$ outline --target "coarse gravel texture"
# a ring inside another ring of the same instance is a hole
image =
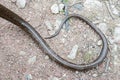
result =
[[[34,39],[32,39],[30,35],[29,35],[17,26],[1,18],[0,19],[0,80],[119,80],[120,78],[120,58],[119,60],[120,52],[120,38],[119,34],[120,34],[117,29],[115,28],[120,29],[120,17],[118,15],[112,14],[115,16],[111,16],[105,4],[107,0],[106,1],[102,0],[89,0],[68,0],[69,2],[69,6],[70,6],[78,2],[81,2],[82,8],[79,10],[73,7],[69,7],[69,12],[70,14],[75,13],[82,15],[86,17],[91,20],[94,24],[104,32],[108,40],[109,44],[109,51],[107,57],[101,65],[94,69],[87,71],[78,71],[69,69],[55,62],[44,53]],[[96,59],[99,54],[102,47],[102,45],[100,42],[100,37],[84,22],[80,20],[72,18],[69,21],[70,30],[67,32],[64,27],[59,34],[59,35],[54,38],[46,40],[46,41],[51,47],[51,48],[55,50],[55,52],[63,58],[69,61],[77,64],[81,64],[91,62]],[[56,13],[58,14],[53,14],[51,11],[51,6],[55,4],[62,4],[60,0],[26,0],[25,7],[23,4],[21,8],[16,5],[16,0],[0,0],[0,4],[4,5],[5,6],[20,16],[28,22],[39,32],[42,37],[46,37],[51,35],[50,32],[50,31],[46,25],[46,21],[49,24],[47,25],[53,28],[51,28],[51,32],[54,33],[59,24],[56,25],[56,22],[58,22],[64,18],[64,12]],[[72,60],[67,57],[70,53],[72,49],[75,44],[79,46],[77,53],[76,58]],[[117,4],[120,4],[120,1],[115,0],[111,0],[111,4],[112,6],[117,2]],[[116,10],[120,11],[120,6],[115,6]],[[114,36],[118,36],[117,41],[116,43],[116,37]],[[117,11],[113,10],[115,14],[115,12],[117,13]],[[111,18],[114,17],[114,19]]]

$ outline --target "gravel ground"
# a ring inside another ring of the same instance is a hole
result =
[[[104,61],[101,65],[94,69],[87,71],[77,71],[69,69],[60,65],[49,58],[49,56],[44,53],[36,42],[32,39],[30,35],[29,35],[17,26],[1,18],[0,19],[0,80],[119,80],[120,78],[120,58],[119,60],[120,52],[120,1],[118,0],[105,0],[107,1],[101,0],[66,0],[66,3],[68,3],[68,10],[69,14],[76,13],[84,16],[91,20],[106,36],[108,40],[109,44],[109,50],[107,58]],[[94,31],[84,22],[80,20],[74,18],[69,20],[69,27],[70,27],[68,31],[67,32],[64,25],[64,28],[63,28],[58,36],[54,38],[46,40],[47,42],[57,53],[59,55],[63,58],[71,62],[73,62],[77,64],[87,63],[93,61],[99,54],[102,47],[102,44],[100,39],[98,35],[96,35]],[[62,0],[0,0],[0,3],[16,13],[28,22],[40,33],[42,37],[46,37],[52,35],[59,27],[60,23],[64,17],[64,10],[62,10],[62,6],[64,6],[64,4],[60,1]],[[79,48],[77,49],[72,54],[72,48],[73,50],[75,45]],[[59,8],[60,4],[62,4],[61,7],[60,7]]]

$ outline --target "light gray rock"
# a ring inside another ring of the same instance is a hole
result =
[[[73,47],[70,53],[67,57],[70,59],[75,59],[76,57],[79,46],[77,45],[73,46]]]
[[[98,74],[94,74],[91,76],[96,77],[98,76]]]
[[[120,16],[120,13],[115,6],[116,5],[111,5],[112,10],[113,14],[114,14],[118,16]]]
[[[75,71],[76,74],[79,74],[79,71]]]
[[[47,20],[46,22],[45,20],[45,24],[47,28],[49,35],[53,35],[55,32],[55,31],[51,23],[49,23],[51,22]]]
[[[34,57],[29,58],[28,63],[29,64],[34,64],[36,61],[36,56],[32,56]]]
[[[99,28],[105,35],[108,29],[108,27],[106,23],[101,23],[96,26]]]
[[[115,52],[117,52],[118,51],[118,47],[115,43],[112,47],[112,51]]]
[[[101,46],[102,44],[102,40],[99,40],[97,43],[98,46]]]
[[[63,11],[63,10],[65,6],[65,5],[61,3],[60,5],[59,3],[59,11]]]
[[[102,3],[100,1],[96,0],[86,0],[84,4],[85,7],[89,9],[93,8],[91,9],[97,9],[102,8]]]
[[[26,5],[26,0],[17,0],[16,3],[16,4],[18,7],[19,8],[24,8]]]
[[[118,66],[119,63],[120,65],[120,61],[117,55],[114,55],[114,65],[117,66]]]
[[[48,60],[49,58],[48,54],[47,56],[46,54],[45,59]]]
[[[51,7],[51,12],[55,14],[58,14],[59,12],[59,8],[58,4],[53,4]]]
[[[58,79],[60,78],[56,77],[51,76],[51,78],[50,76],[48,80],[60,80]]]
[[[119,42],[120,40],[120,27],[116,27],[114,31],[114,42]]]
[[[54,78],[51,80],[60,80],[56,77],[52,77]]]
[[[45,25],[46,25],[48,30],[53,30],[52,23],[51,25],[50,21],[46,20],[48,21],[45,21]]]
[[[48,31],[49,35],[51,35],[55,34],[55,31],[53,29],[52,31]]]
[[[61,42],[64,43],[65,43],[66,39],[65,38],[61,38]]]
[[[26,53],[27,52],[21,51],[20,50],[19,55],[25,55]]]
[[[110,41],[109,42],[108,44],[114,44],[114,39],[110,37],[106,38]]]
[[[55,29],[53,30],[57,31],[58,30],[61,23],[61,19],[57,19],[54,25],[55,27]]]
[[[64,77],[66,77],[68,75],[64,73],[63,76]]]
[[[73,7],[79,10],[82,10],[83,9],[83,5],[80,3],[76,3],[78,4],[73,5]]]
[[[32,80],[33,78],[31,74],[29,74],[26,76],[26,80]]]

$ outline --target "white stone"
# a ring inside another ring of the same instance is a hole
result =
[[[16,3],[16,4],[18,7],[19,8],[24,8],[26,5],[26,0],[17,0]]]
[[[65,38],[61,38],[61,42],[64,43],[65,43],[66,39]]]
[[[87,35],[85,34],[82,36],[85,38],[87,38]]]
[[[120,13],[119,12],[116,8],[113,10],[113,14],[118,15],[119,17]]]
[[[119,16],[120,15],[119,12],[114,5],[111,6],[112,8],[113,15],[114,14]]]
[[[45,56],[45,59],[48,60],[49,58],[49,56]]]
[[[57,31],[58,30],[61,23],[61,20],[59,19],[57,19],[54,26],[55,26],[55,31]]]
[[[107,24],[105,23],[100,23],[100,24],[96,26],[105,34],[107,32],[108,28]]]
[[[67,57],[70,59],[75,59],[76,57],[79,46],[77,45],[73,46],[73,47],[70,53]]]
[[[79,74],[79,71],[74,72],[77,74]]]
[[[50,76],[48,80],[59,80],[59,78],[57,77]]]
[[[36,56],[32,56],[34,57],[29,58],[28,63],[29,64],[34,64],[36,61]]]
[[[20,50],[19,55],[25,55],[26,53],[27,52],[21,51]]]
[[[98,46],[101,46],[102,44],[102,40],[99,40],[97,43]]]
[[[46,25],[48,30],[53,30],[52,23],[51,25],[50,21],[45,21],[45,25]]]
[[[120,27],[116,27],[114,31],[114,42],[116,42],[120,43]]]
[[[116,24],[116,26],[120,26],[120,22]]]
[[[112,47],[114,52],[117,52],[118,51],[118,47],[115,43],[113,46],[114,47]]]
[[[68,76],[64,73],[63,76],[64,77]]]
[[[68,35],[63,35],[64,38],[68,37],[66,36]]]
[[[59,4],[59,11],[63,11],[63,10],[65,6],[64,4]]]
[[[53,77],[51,80],[59,80],[57,77]]]
[[[93,74],[93,77],[97,77],[99,75],[97,74]]]
[[[114,39],[110,37],[108,37],[108,39],[110,43],[108,44],[114,44]]]
[[[55,31],[53,29],[52,31],[48,31],[49,35],[51,35],[55,34]]]
[[[119,42],[120,40],[120,27],[116,27],[114,31],[114,42]]]
[[[114,65],[115,65],[119,66],[120,62],[119,57],[115,55],[114,58]]]
[[[32,80],[33,78],[31,74],[28,74],[27,76],[27,80]]]
[[[59,8],[58,4],[53,4],[51,7],[51,12],[55,14],[59,13]]]
[[[91,9],[89,8],[97,9],[95,8],[99,9],[97,8],[102,8],[102,3],[100,1],[96,0],[86,0],[84,4],[85,7]]]

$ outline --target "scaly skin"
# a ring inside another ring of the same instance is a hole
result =
[[[56,33],[57,34],[55,34],[48,38],[51,38],[59,34],[60,31],[63,26],[64,23],[69,19],[73,17],[79,18],[79,19],[84,21],[85,22],[99,35],[102,40],[103,44],[102,50],[101,50],[100,54],[97,59],[90,63],[86,64],[77,64],[69,62],[66,60],[62,58],[54,52],[46,42],[41,36],[31,25],[16,14],[7,8],[0,4],[0,17],[2,17],[2,18],[7,20],[18,26],[24,30],[24,31],[29,33],[40,45],[43,49],[52,59],[61,64],[72,69],[79,70],[85,70],[90,69],[95,67],[101,63],[102,63],[106,56],[108,52],[108,45],[107,40],[104,34],[91,22],[86,18],[82,16],[77,14],[73,14],[69,15],[66,17],[64,19],[60,26],[60,27]]]

